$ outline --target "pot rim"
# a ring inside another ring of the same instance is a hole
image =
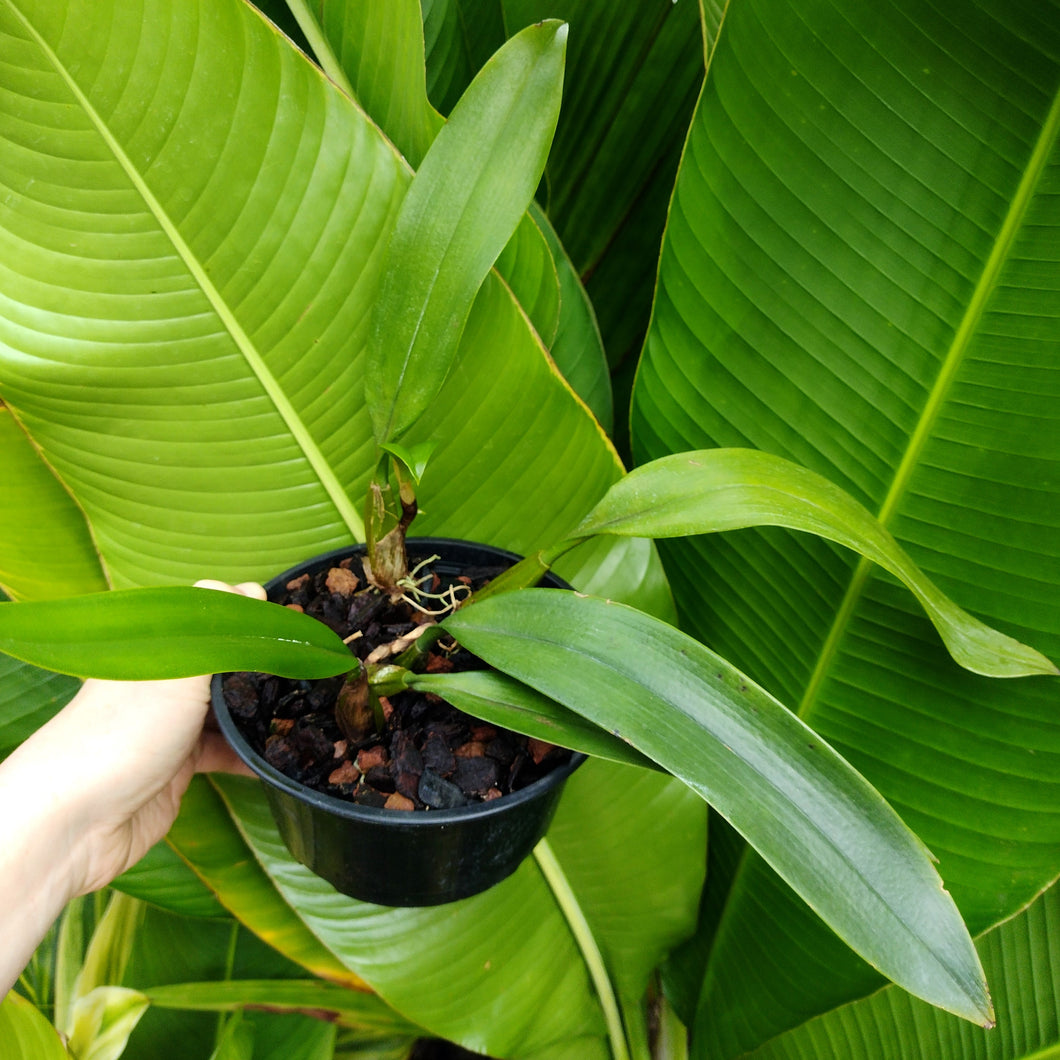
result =
[[[248,743],[229,712],[223,694],[223,674],[214,674],[211,684],[211,695],[214,711],[223,735],[243,762],[262,780],[299,801],[344,819],[414,828],[426,828],[458,823],[473,817],[483,818],[500,815],[536,798],[546,790],[563,783],[589,756],[572,750],[571,758],[524,788],[492,800],[448,809],[406,811],[359,805],[318,791],[287,776],[265,761]],[[331,550],[298,563],[268,581],[265,587],[270,591],[310,567],[356,553],[366,546],[354,544]],[[486,549],[502,558],[517,561],[523,557],[504,549],[460,539],[436,537],[409,538],[410,547],[420,543],[442,546],[454,545]]]

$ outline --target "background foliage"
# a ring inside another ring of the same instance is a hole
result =
[[[268,11],[302,42],[360,102],[354,103],[241,0],[0,3],[0,439],[7,486],[0,501],[0,584],[15,599],[214,577],[259,578],[362,534],[346,495],[362,496],[372,452],[360,387],[367,323],[386,237],[415,165],[472,75],[508,35],[547,15],[571,23],[561,121],[538,203],[479,294],[443,397],[415,434],[441,440],[423,483],[421,533],[442,532],[526,551],[566,532],[628,464],[691,448],[744,445],[791,458],[841,485],[877,514],[933,579],[966,609],[1056,658],[1060,653],[1058,416],[1060,11],[1055,3],[962,0],[943,9],[909,2],[649,2],[446,0],[414,5],[323,3]],[[926,842],[979,943],[998,1007],[999,1030],[986,1033],[920,1008],[858,961],[723,824],[712,821],[706,888],[703,805],[673,780],[597,762],[575,777],[550,840],[604,953],[635,1053],[646,1048],[644,993],[655,964],[698,927],[667,965],[666,985],[701,1057],[959,1055],[1023,1057],[1060,1039],[1048,973],[1057,941],[1050,884],[1058,872],[1056,683],[1044,678],[992,683],[958,670],[909,596],[888,576],[813,538],[765,529],[662,544],[681,625],[763,684],[856,764]],[[431,1032],[504,1057],[604,1057],[609,1046],[582,959],[535,863],[489,894],[444,911],[385,911],[339,898],[286,857],[252,785],[198,781],[168,842],[119,884],[151,905],[116,983],[146,993],[165,984],[272,979],[255,1000],[309,978],[378,991],[382,1023],[340,1028],[288,1012],[253,1037],[254,1057],[299,1040],[306,1056],[402,1054],[414,1034]],[[561,571],[579,587],[673,617],[671,594],[654,550],[639,542],[583,550]],[[251,1054],[236,1020],[163,1008],[157,998],[131,1034],[126,1055],[153,1055],[180,1034],[190,1056]],[[73,682],[0,659],[0,741],[8,751],[71,694]]]

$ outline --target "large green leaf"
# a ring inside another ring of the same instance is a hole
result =
[[[986,622],[1056,657],[1060,619],[1056,549],[1060,444],[1056,335],[1057,137],[1060,130],[1060,21],[1056,3],[964,2],[940,10],[898,1],[881,6],[745,2],[728,9],[682,163],[661,261],[653,321],[638,379],[632,420],[638,458],[713,446],[753,447],[792,459],[847,489],[873,513],[948,596]],[[1057,685],[1044,677],[1000,685],[957,672],[900,590],[864,563],[782,531],[748,531],[664,547],[685,625],[779,696],[869,777],[938,856],[942,877],[976,932],[1009,915],[1056,875],[1059,834]],[[739,861],[710,946],[701,1014],[701,1055],[731,1056],[880,982],[849,962],[750,854]]]
[[[218,785],[244,837],[282,895],[306,926],[399,1012],[438,1035],[492,1055],[529,1055],[556,1039],[601,1034],[602,1028],[586,973],[556,905],[551,903],[531,862],[525,863],[513,877],[482,895],[438,908],[394,909],[358,902],[341,895],[290,857],[278,835],[270,813],[253,784],[225,779]],[[586,1055],[603,1055],[599,1047]]]
[[[38,669],[6,655],[0,654],[0,757],[5,756],[41,725],[51,717],[70,699],[80,686],[80,682],[73,678]]]
[[[1048,1060],[1060,1053],[1060,895],[1055,885],[1021,914],[976,940],[993,991],[998,1019],[997,1029],[986,1031],[965,1024],[889,988],[862,1001],[842,1007],[777,1038],[747,1055],[754,1060],[891,1060],[896,1057],[930,1057],[934,1060]]]
[[[703,51],[696,3],[649,0],[620,4],[609,0],[504,0],[505,21],[510,32],[543,17],[563,17],[571,27],[564,106],[548,168],[544,202],[579,274],[585,279],[613,365],[636,352],[649,319],[651,290],[670,193],[688,123],[703,77]],[[624,431],[624,415],[618,416],[618,428]]]
[[[5,470],[4,488],[0,496],[0,586],[7,594],[19,599],[104,590],[106,586],[84,517],[44,463],[8,409],[0,401],[0,459]]]
[[[356,440],[366,445],[369,425],[361,400],[357,357],[376,287],[378,253],[408,179],[397,157],[358,111],[251,9],[237,2],[177,4],[164,0],[106,5],[52,1],[0,7],[0,28],[11,63],[3,83],[3,179],[15,192],[0,208],[4,305],[0,337],[2,396],[85,513],[105,567],[116,584],[195,579],[206,565],[251,576],[362,533],[345,489],[365,476]]]
[[[236,915],[253,926],[285,922],[274,910],[278,903],[317,941],[370,981],[396,1009],[435,1032],[497,1055],[529,1055],[544,1050],[548,1041],[578,1041],[583,1057],[602,1056],[601,1025],[580,959],[553,898],[532,863],[485,895],[436,909],[390,910],[345,898],[291,860],[279,841],[269,813],[252,783],[224,780],[221,789],[245,841],[226,818],[202,817],[204,785],[192,786],[198,805],[186,806],[177,842]],[[575,882],[606,958],[622,983],[645,973],[660,948],[671,945],[691,930],[703,868],[703,807],[669,777],[592,761],[571,777],[558,815],[555,851]],[[646,858],[634,878],[620,870],[632,846],[643,851]],[[256,903],[247,903],[246,876],[255,867],[261,882]],[[253,867],[239,862],[235,850],[247,841],[254,853]],[[273,912],[260,916],[264,888],[272,890]],[[658,893],[648,902],[643,889]]]
[[[26,999],[12,991],[0,1003],[0,1042],[3,1046],[5,1055],[15,1060],[69,1060],[70,1055],[55,1029],[41,1013]]]
[[[625,739],[688,784],[730,821],[839,936],[881,971],[912,992],[968,1019],[990,1022],[990,1004],[972,944],[923,847],[870,785],[784,706],[710,650],[674,628],[627,607],[565,591],[532,589],[491,597],[448,617],[444,625],[462,644],[494,666],[531,685]]]
[[[418,167],[444,121],[427,99],[423,26],[419,0],[379,0],[353,4],[330,0],[318,5],[319,28],[323,38],[319,47],[328,53],[316,55],[328,72],[335,76],[327,60],[330,53],[357,100],[376,121],[413,167]]]
[[[236,918],[286,957],[317,976],[342,984],[364,988],[364,982],[351,971],[312,933],[278,892],[228,817],[223,802],[206,778],[195,778],[183,798],[180,813],[166,840],[179,855],[187,861]]]

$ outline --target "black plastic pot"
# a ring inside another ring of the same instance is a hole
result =
[[[429,906],[454,901],[484,891],[513,873],[544,835],[554,813],[567,777],[586,759],[581,753],[521,790],[491,801],[447,810],[401,811],[362,806],[326,795],[290,779],[259,756],[239,731],[224,702],[221,674],[213,680],[213,704],[221,730],[242,760],[260,777],[283,840],[294,857],[345,894],[369,902],[392,906]],[[520,558],[514,554],[487,546],[440,538],[422,538],[409,540],[410,559],[439,554],[435,568],[442,577],[457,575],[467,568],[507,566]],[[364,555],[364,546],[349,547],[324,554],[283,573],[265,585],[271,600],[277,597],[291,579],[327,568],[352,555]],[[541,582],[552,587],[570,588],[550,573]]]

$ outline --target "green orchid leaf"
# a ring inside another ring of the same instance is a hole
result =
[[[878,793],[835,752],[779,702],[706,647],[676,629],[627,607],[561,590],[533,589],[497,596],[457,612],[443,624],[466,647],[490,663],[622,737],[694,789],[735,826],[781,876],[855,951],[907,990],[965,1018],[985,1024],[992,1020],[989,998],[972,942],[925,849]]]
[[[14,991],[10,991],[0,1002],[0,1043],[5,1055],[22,1060],[71,1060],[71,1056],[55,1028],[31,1002]]]
[[[526,685],[503,674],[491,671],[468,671],[448,674],[410,673],[405,680],[406,686],[422,692],[431,692],[450,702],[459,709],[481,719],[544,741],[616,762],[654,769],[656,764],[623,741]]]
[[[358,660],[332,631],[315,619],[263,601],[202,588],[172,586],[162,588],[121,590],[60,600],[0,604],[0,650],[32,664],[62,673],[118,680],[139,680],[183,677],[232,670],[253,670],[300,678],[326,677],[358,668]]]
[[[429,440],[414,446],[407,446],[392,442],[379,447],[384,451],[399,459],[416,483],[420,482],[436,443]]]
[[[433,401],[448,374],[470,309],[480,285],[525,211],[542,172],[555,127],[561,95],[566,26],[549,22],[525,30],[506,44],[476,78],[427,153],[402,204],[392,236],[371,327],[364,389],[378,443],[399,438]]]
[[[770,525],[805,531],[844,545],[894,574],[913,592],[924,607],[956,661],[973,672],[997,678],[1060,673],[1053,663],[1035,650],[983,624],[956,605],[927,578],[883,526],[861,504],[825,478],[772,454],[745,449],[716,449],[677,454],[644,464],[616,483],[576,529],[574,535],[611,534],[658,538],[677,537]]]

